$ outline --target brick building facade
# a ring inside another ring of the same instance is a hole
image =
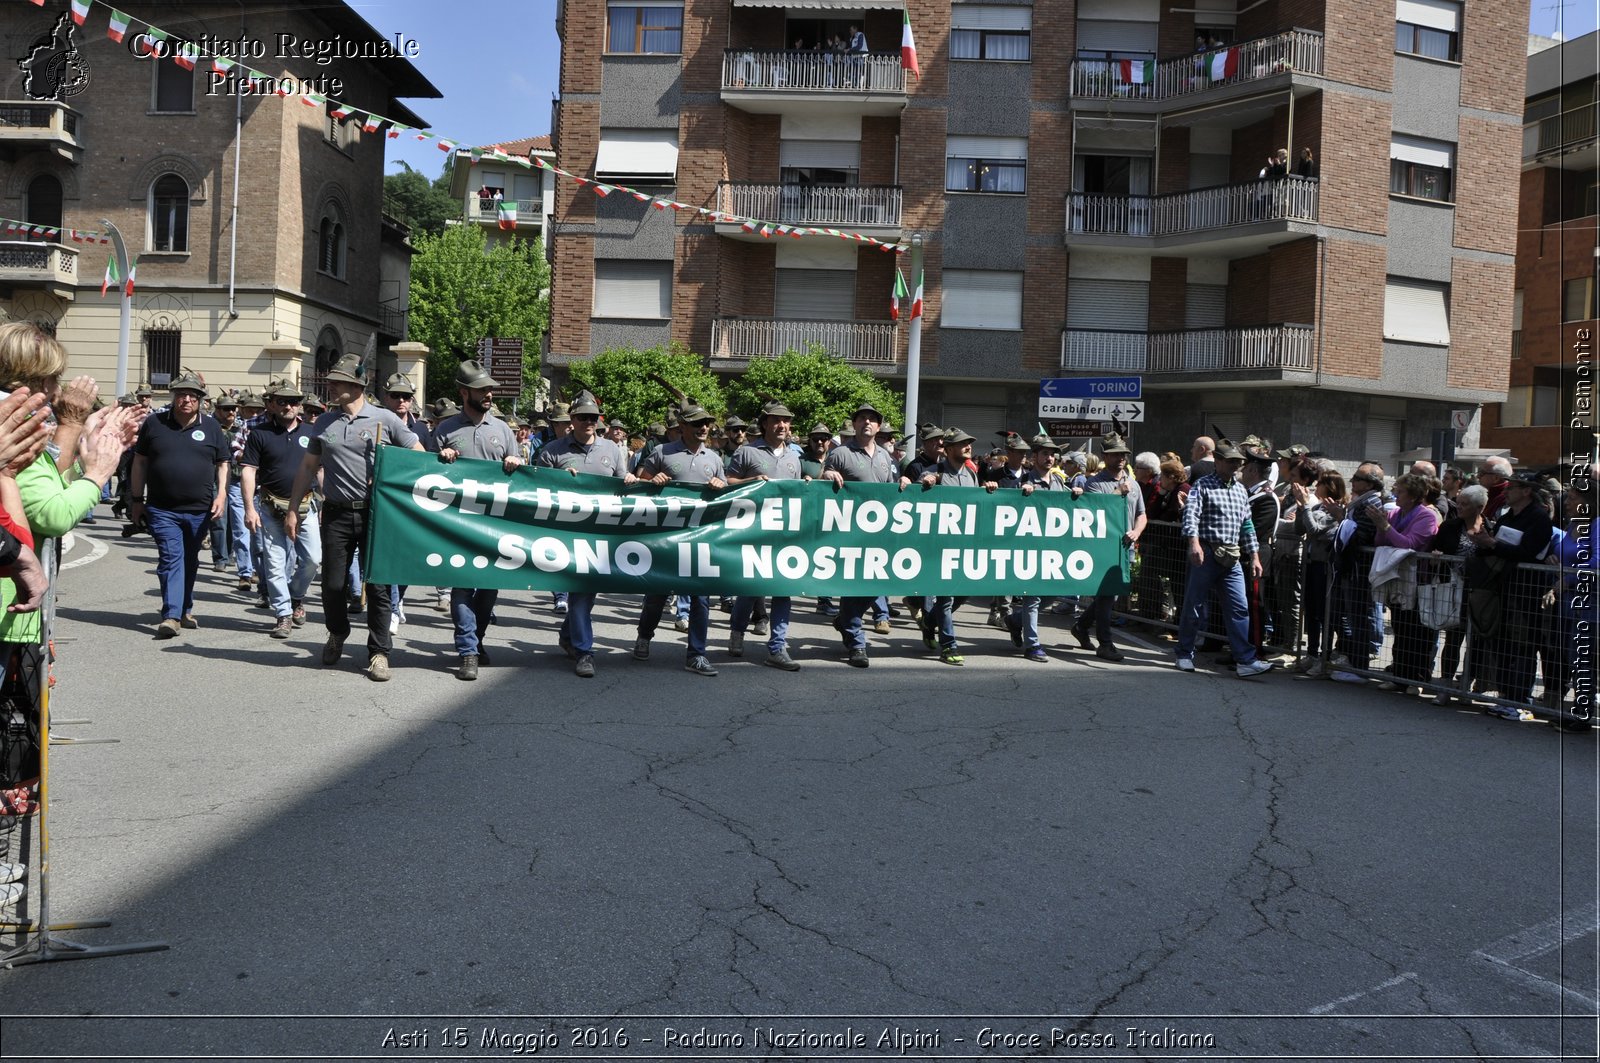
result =
[[[924,235],[928,284],[922,346],[922,415],[978,433],[1034,426],[1041,377],[1140,374],[1147,403],[1135,444],[1179,448],[1210,427],[1305,442],[1340,459],[1393,461],[1450,423],[1450,411],[1501,399],[1509,350],[1516,220],[1510,207],[1522,97],[1519,60],[1526,9],[1503,0],[1397,0],[1394,7],[1350,0],[1201,3],[1202,15],[1149,0],[890,0],[778,5],[762,0],[685,0],[681,3],[558,4],[563,68],[553,141],[560,166],[579,174],[657,190],[697,207],[901,240]],[[689,212],[672,214],[562,181],[552,223],[552,369],[616,345],[682,341],[722,372],[813,340],[882,375],[904,379],[907,335],[887,315],[894,265],[880,250],[821,237],[773,241]],[[923,76],[898,72],[899,29],[908,11]],[[859,57],[827,47],[859,23],[870,49]],[[1267,157],[1284,147],[1292,154],[1288,176],[1260,179]],[[1293,171],[1302,147],[1312,150],[1312,177]]]
[[[336,121],[327,106],[304,106],[298,95],[242,95],[211,79],[209,58],[201,58],[191,73],[168,57],[151,56],[143,22],[135,22],[120,44],[107,36],[108,7],[94,5],[84,27],[72,26],[66,3],[8,4],[0,9],[0,55],[23,58],[41,39],[70,54],[65,69],[83,71],[78,90],[50,103],[13,61],[0,88],[0,217],[96,231],[106,218],[120,230],[137,265],[127,382],[160,386],[181,366],[197,369],[214,388],[257,386],[286,373],[313,387],[341,352],[361,352],[376,334],[382,367],[393,364],[392,346],[403,341],[408,249],[404,231],[381,216],[384,135],[363,132],[360,118]],[[332,98],[417,126],[424,125],[397,98],[440,95],[405,58],[333,59],[323,64],[305,54],[282,56],[278,34],[293,34],[300,53],[322,41],[377,42],[383,37],[344,3],[308,8],[249,2],[242,4],[153,4],[137,10],[177,41],[246,40],[266,53],[238,58],[268,76],[293,78]],[[99,291],[110,247],[72,243],[65,232],[55,245],[0,232],[0,315],[51,327],[69,349],[72,373],[92,373],[108,394],[116,377],[119,307]]]

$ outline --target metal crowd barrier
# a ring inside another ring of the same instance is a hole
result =
[[[1250,640],[1268,655],[1320,657],[1325,665],[1312,674],[1321,678],[1337,670],[1452,697],[1463,707],[1501,705],[1526,710],[1537,717],[1574,725],[1594,721],[1600,665],[1600,571],[1543,564],[1469,565],[1464,557],[1412,554],[1401,562],[1385,594],[1391,604],[1376,602],[1369,582],[1374,550],[1367,548],[1349,574],[1339,575],[1333,562],[1308,561],[1303,540],[1279,535],[1264,559],[1262,580],[1250,587]],[[1189,566],[1179,524],[1151,521],[1141,539],[1130,595],[1117,603],[1123,620],[1177,632]],[[1202,624],[1199,642],[1227,644],[1220,607],[1214,598]],[[1428,589],[1454,580],[1462,589],[1454,627],[1431,626],[1448,611],[1449,592]]]

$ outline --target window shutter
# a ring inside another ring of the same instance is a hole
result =
[[[984,5],[958,3],[952,6],[951,29],[1031,31],[1031,8],[1018,6]]]
[[[955,135],[949,135],[947,139],[946,158],[977,158],[1002,161],[1027,161],[1028,138]]]
[[[1198,329],[1223,327],[1226,323],[1226,303],[1227,285],[1189,284],[1186,288],[1185,328]]]
[[[1401,450],[1403,423],[1400,419],[1377,417],[1369,417],[1367,421],[1364,460],[1379,463],[1388,474],[1393,475],[1397,469],[1396,461]]]
[[[1006,420],[1006,408],[1001,406],[945,404],[943,411],[943,422],[946,426],[960,428],[975,437],[979,441],[973,446],[975,460],[981,461],[982,456],[999,443],[996,433],[1009,429]]]
[[[1436,141],[1393,133],[1391,143],[1391,158],[1420,165],[1445,169],[1451,169],[1454,146],[1446,142]]]
[[[601,180],[622,180],[671,181],[675,179],[679,150],[677,129],[609,130],[602,129],[596,159],[594,175]]]
[[[1384,335],[1386,339],[1444,345],[1450,342],[1448,319],[1448,285],[1390,277],[1385,286]]]
[[[942,327],[960,328],[1022,329],[1022,274],[1014,272],[946,269],[942,275],[942,305],[940,323]]]
[[[1453,33],[1458,31],[1461,5],[1443,0],[1397,0],[1396,21]]]
[[[776,269],[774,317],[786,320],[837,321],[854,319],[856,275],[854,271],[805,269]]]
[[[1079,54],[1109,52],[1130,53],[1156,55],[1158,39],[1158,22],[1106,21],[1088,20],[1080,18],[1077,23],[1078,38],[1077,45]]]
[[[1073,278],[1069,281],[1067,323],[1069,329],[1145,332],[1148,328],[1149,283],[1141,281]]]
[[[667,261],[597,260],[595,264],[595,278],[593,316],[603,318],[669,319],[671,315],[671,279],[672,263]]]
[[[800,169],[814,168],[823,169],[860,170],[860,142],[853,141],[781,140],[779,149],[780,167]]]

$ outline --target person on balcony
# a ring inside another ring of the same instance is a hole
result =
[[[1311,147],[1302,147],[1294,171],[1295,176],[1311,180],[1318,180],[1318,169]]]
[[[866,57],[869,51],[868,43],[864,33],[857,25],[851,25],[849,31],[848,45],[847,49],[851,56],[850,63],[850,74],[856,89],[867,89],[867,74]]]

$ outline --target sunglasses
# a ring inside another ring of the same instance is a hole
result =
[[[580,414],[573,416],[573,419],[578,421],[593,422],[598,422],[600,418],[599,415]]]

